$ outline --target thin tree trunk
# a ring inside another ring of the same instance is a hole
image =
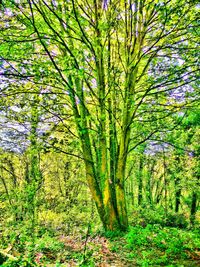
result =
[[[168,206],[167,199],[167,179],[166,174],[167,176],[167,171],[166,166],[167,168],[166,161],[166,157],[164,149],[163,150],[163,170],[164,186],[164,203],[165,215],[166,217],[168,212],[168,208],[167,204]]]
[[[196,212],[197,210],[197,193],[193,191],[192,196],[192,200],[190,214],[190,220],[191,224],[194,224]]]
[[[137,175],[138,181],[138,206],[141,206],[142,202],[142,193],[143,187],[142,174],[143,164],[143,160],[142,155],[140,155],[139,160],[139,166]]]
[[[180,182],[180,178],[176,178],[175,181],[175,212],[178,212],[179,211],[180,203],[181,193]]]

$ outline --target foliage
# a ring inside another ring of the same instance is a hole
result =
[[[15,1],[6,1],[2,3],[0,24],[2,28],[0,34],[1,70],[3,116],[8,118],[9,122],[18,124],[12,131],[7,130],[7,136],[11,132],[10,137],[17,136],[18,130],[25,136],[23,149],[17,149],[22,152],[30,145],[29,157],[30,161],[29,174],[33,176],[32,191],[28,198],[36,201],[37,195],[36,189],[43,180],[39,166],[39,154],[43,151],[48,152],[53,149],[84,160],[86,180],[105,230],[127,229],[128,225],[125,185],[126,170],[133,151],[148,141],[157,140],[166,141],[168,132],[174,131],[181,121],[180,114],[190,108],[190,104],[198,101],[196,90],[199,76],[198,47],[198,14],[199,8],[196,1],[139,1],[135,1],[130,7],[128,3],[100,1],[83,1],[83,5],[77,0],[69,1],[67,5],[65,1],[25,1],[21,4]],[[196,214],[196,193],[193,192],[193,209]],[[176,197],[178,204],[180,190],[177,190]],[[23,124],[29,130],[20,131]],[[147,193],[151,202],[151,193]]]
[[[188,259],[193,252],[197,252],[200,244],[200,238],[199,231],[191,231],[193,232],[167,227],[163,227],[159,225],[153,225],[149,224],[145,227],[139,226],[131,227],[129,232],[125,236],[127,244],[125,245],[128,250],[126,252],[126,257],[131,258],[137,258],[137,263],[142,266],[147,266],[157,264],[169,264],[177,261],[177,263],[181,262]],[[140,255],[142,259],[139,259],[138,255]]]
[[[142,208],[134,209],[130,215],[131,216],[130,220],[132,225],[138,225],[145,226],[148,224],[154,224],[162,226],[168,226],[182,228],[187,228],[189,225],[189,221],[186,215],[187,214],[180,213],[178,214],[172,211],[168,211],[166,215],[165,211],[162,207],[158,207],[154,209],[149,208],[147,209]]]
[[[51,253],[55,253],[60,251],[64,248],[64,244],[61,242],[57,241],[54,237],[48,235],[50,234],[46,233],[39,238],[38,238],[35,244],[35,250],[39,252],[43,252],[50,251]]]
[[[195,264],[198,259],[198,249],[200,245],[200,234],[199,229],[193,230],[185,230],[173,227],[168,227],[157,224],[148,224],[145,226],[138,225],[130,227],[128,233],[111,232],[107,232],[100,236],[92,232],[87,236],[86,232],[78,236],[77,233],[72,236],[55,233],[39,228],[37,236],[35,240],[34,253],[34,258],[30,257],[28,252],[33,248],[30,242],[29,236],[24,234],[17,240],[15,233],[11,231],[10,234],[1,239],[5,249],[12,242],[12,253],[19,258],[13,261],[12,259],[7,260],[2,266],[9,266],[9,264],[14,264],[11,266],[28,266],[29,261],[32,267],[34,263],[37,266],[47,266],[54,262],[60,263],[60,266],[65,266],[66,262],[80,266],[101,266],[101,264],[120,264],[124,266],[134,265],[143,266],[150,266],[176,264],[182,263],[187,265],[188,263]],[[4,241],[7,240],[7,245]],[[23,241],[25,245],[22,246]]]
[[[0,4],[0,217],[0,260],[6,266],[52,265],[65,266],[67,261],[69,265],[94,266],[111,265],[124,266],[128,264],[145,266],[181,263],[198,259],[199,234],[195,229],[199,227],[200,218],[199,203],[200,152],[199,65],[199,4],[197,0],[168,0],[114,1],[92,0],[27,0],[19,1],[2,0]]]

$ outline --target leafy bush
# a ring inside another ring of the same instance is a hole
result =
[[[26,260],[24,260],[20,258],[21,259],[16,260],[12,260],[10,259],[3,263],[5,264],[1,265],[3,267],[12,267],[10,266],[15,267],[30,267],[37,266],[33,263],[31,263]]]
[[[31,243],[31,237],[29,231],[26,226],[27,225],[19,224],[17,225],[15,225],[5,228],[1,235],[0,244],[2,248],[6,248],[10,246],[14,249],[16,249],[20,252],[22,252],[27,249],[27,244]]]
[[[142,208],[144,209],[138,208],[140,209],[135,210],[131,216],[132,218],[131,223],[136,226],[137,225],[147,226],[149,224],[158,224],[162,226],[167,226],[183,228],[187,228],[188,224],[188,221],[184,214],[178,214],[171,211],[166,214],[165,210],[162,208],[154,209]]]
[[[131,227],[129,232],[126,236],[127,245],[126,246],[127,248],[133,250],[131,251],[136,251],[140,250],[144,252],[145,251],[149,251],[150,254],[155,252],[153,250],[160,251],[161,255],[160,261],[161,260],[160,264],[163,260],[165,261],[168,259],[178,256],[183,258],[187,258],[188,254],[186,252],[192,249],[197,249],[200,245],[200,233],[197,231],[190,232],[181,230],[176,228],[168,227],[163,227],[159,225],[148,225],[144,228],[140,226]]]
[[[2,266],[2,265],[7,259],[5,256],[0,253],[0,266]]]
[[[63,242],[56,240],[55,233],[45,228],[40,228],[39,226],[35,226],[34,235],[30,235],[30,229],[25,225],[18,224],[18,225],[13,226],[4,230],[1,235],[0,244],[1,248],[5,249],[9,248],[9,254],[13,255],[17,255],[16,260],[7,259],[6,262],[3,258],[1,263],[5,262],[3,266],[7,266],[11,267],[20,266],[18,267],[27,266],[33,266],[34,262],[46,260],[56,259],[59,253],[63,251],[64,246]]]
[[[164,222],[166,226],[170,226],[174,227],[185,228],[189,225],[188,224],[186,217],[182,214],[171,213],[173,212],[169,213],[168,213],[166,218]]]
[[[117,231],[106,231],[104,234],[105,237],[112,239],[118,238],[124,235],[124,232],[123,232],[119,230]]]
[[[56,252],[62,251],[64,247],[64,243],[59,241],[55,238],[51,236],[47,233],[45,233],[42,237],[36,240],[36,242],[35,247],[36,251],[43,252],[49,251],[53,253]]]

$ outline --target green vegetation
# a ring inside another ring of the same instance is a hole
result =
[[[43,232],[38,233],[35,242],[34,247],[28,235],[19,230],[14,229],[4,233],[1,240],[1,245],[7,249],[7,261],[1,257],[4,262],[1,266],[88,266],[102,266],[103,264],[120,266],[198,266],[199,260],[200,234],[199,229],[195,229],[191,230],[165,226],[158,224],[147,224],[145,227],[138,224],[131,227],[126,233],[122,232],[94,232],[90,230],[89,234],[86,232],[81,234],[67,235],[60,231],[51,232],[53,231],[43,229]],[[10,258],[11,253],[16,257]]]
[[[0,266],[7,266],[145,266],[198,266],[200,261],[200,238],[199,234],[200,218],[200,179],[200,101],[199,84],[200,72],[199,63],[200,53],[199,0],[108,0],[1,0],[0,5]]]

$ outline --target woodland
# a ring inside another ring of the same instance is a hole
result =
[[[200,266],[200,115],[200,3],[196,0],[0,0],[0,266],[6,267],[41,266],[45,267],[80,266],[117,266],[170,266]]]

